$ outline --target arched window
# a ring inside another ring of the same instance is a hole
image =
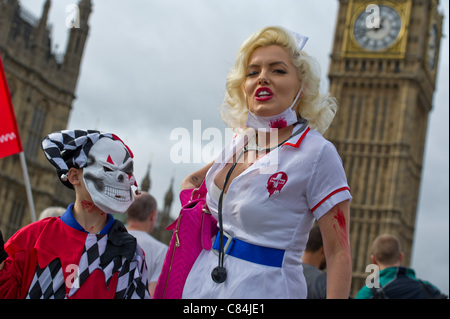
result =
[[[48,110],[48,105],[46,101],[41,101],[33,111],[33,115],[28,131],[28,137],[26,142],[25,151],[26,155],[31,158],[35,158],[38,150],[39,150],[41,141],[43,137],[43,130]]]

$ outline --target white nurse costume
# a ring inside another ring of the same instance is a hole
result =
[[[219,285],[211,279],[211,271],[218,265],[218,256],[214,250],[203,250],[190,271],[183,292],[183,298],[255,299],[270,298],[306,298],[307,293],[301,258],[315,219],[319,219],[339,202],[352,199],[341,159],[332,143],[328,141],[318,132],[307,127],[303,132],[291,137],[288,141],[261,158],[232,180],[223,201],[223,228],[225,233],[247,247],[237,256],[225,254],[224,262],[227,272],[227,280]],[[214,183],[215,176],[228,163],[233,162],[233,156],[238,145],[243,145],[244,135],[237,135],[223,151],[207,173],[205,182],[208,190],[207,204],[214,217],[218,219],[218,200],[220,191]],[[296,125],[294,132],[301,129],[301,125]],[[224,243],[228,241],[228,237],[224,237]]]

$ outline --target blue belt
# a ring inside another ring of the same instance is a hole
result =
[[[227,254],[231,256],[251,262],[263,265],[275,267],[280,267],[282,266],[285,250],[260,246],[248,243],[233,237],[224,232],[224,237],[227,239],[224,245],[223,251]],[[218,232],[212,249],[217,252],[219,251],[220,243],[220,236]]]

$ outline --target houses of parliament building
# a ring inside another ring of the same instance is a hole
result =
[[[362,287],[367,276],[365,269],[370,262],[371,244],[376,236],[382,233],[391,233],[400,238],[405,255],[404,265],[409,266],[414,235],[428,117],[432,104],[439,56],[443,17],[438,10],[439,0],[337,0],[339,4],[329,70],[330,94],[338,99],[339,110],[325,137],[333,143],[341,156],[353,197],[351,208],[350,242],[352,251],[353,276],[352,293]],[[40,142],[46,134],[66,128],[74,99],[82,59],[89,32],[89,19],[92,9],[91,0],[79,0],[80,26],[71,30],[64,55],[52,53],[52,39],[47,22],[51,1],[45,2],[40,20],[27,13],[18,0],[0,0],[0,51],[25,152],[37,213],[50,206],[65,206],[74,200],[74,194],[59,183],[53,169],[40,150]],[[21,168],[16,154],[0,160],[0,228],[6,238],[31,221]],[[170,188],[167,193],[161,215],[168,219],[173,196]],[[167,235],[163,241],[167,242],[171,235]]]
[[[50,0],[45,1],[41,18],[36,18],[23,7],[18,0],[0,0],[0,51],[10,92],[19,131],[23,146],[37,214],[46,208],[52,206],[65,206],[74,201],[74,192],[59,186],[54,170],[42,153],[39,145],[47,133],[66,129],[74,98],[83,54],[89,31],[88,21],[92,8],[91,0],[83,0],[79,2],[80,23],[79,28],[71,28],[64,56],[52,52],[52,39],[48,20],[51,4]],[[17,154],[0,159],[0,227],[6,240],[21,227],[31,222],[31,215],[28,205],[22,169]]]
[[[40,148],[41,141],[49,133],[66,129],[75,95],[82,59],[89,33],[89,20],[92,10],[92,0],[81,0],[78,4],[80,21],[70,31],[65,53],[61,55],[52,51],[51,28],[47,22],[51,6],[51,0],[45,0],[42,16],[38,19],[22,7],[19,0],[0,0],[0,54],[2,59],[26,159],[37,217],[44,209],[54,206],[66,207],[75,200],[73,191],[61,186],[54,169],[45,157]],[[0,228],[6,240],[20,228],[32,222],[28,205],[22,169],[17,154],[0,159]],[[160,224],[170,223],[170,209],[173,198],[172,187],[167,192],[160,215]],[[170,234],[157,229],[161,233],[158,237],[167,243],[170,239]],[[150,187],[148,173],[141,188],[145,190]]]

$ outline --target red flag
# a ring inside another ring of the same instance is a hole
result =
[[[0,158],[12,155],[23,151],[18,129],[16,119],[6,78],[1,58],[0,56]]]

